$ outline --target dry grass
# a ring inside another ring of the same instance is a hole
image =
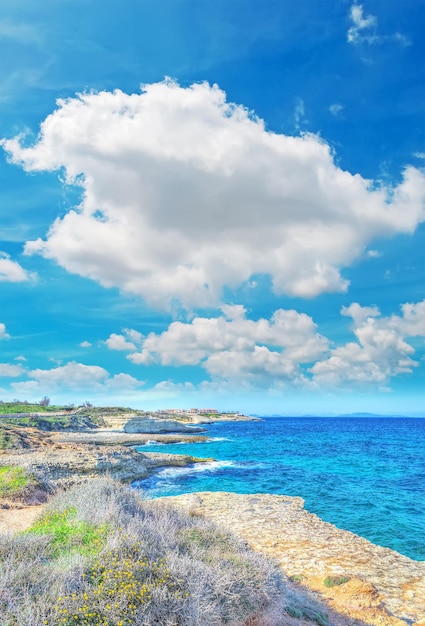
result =
[[[201,518],[191,516],[167,507],[156,506],[155,502],[143,502],[135,492],[110,479],[96,479],[55,496],[46,507],[42,517],[26,533],[14,536],[0,535],[0,604],[1,626],[66,626],[87,624],[95,626],[247,626],[253,616],[261,615],[262,626],[283,626],[290,623],[292,607],[301,606],[305,617],[321,625],[327,623],[326,617],[315,612],[314,602],[307,606],[288,581],[284,579],[274,563],[249,549],[244,543]]]

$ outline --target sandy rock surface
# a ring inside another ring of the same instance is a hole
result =
[[[347,531],[341,530],[304,510],[304,501],[300,498],[265,494],[245,495],[230,493],[201,492],[162,499],[209,518],[246,540],[250,546],[276,559],[286,575],[301,578],[300,584],[318,593],[338,613],[360,620],[360,624],[383,626],[400,626],[425,623],[425,562],[414,561],[392,550],[375,545],[367,540]],[[344,576],[351,579],[344,584],[327,588],[323,583],[324,579],[332,575]]]

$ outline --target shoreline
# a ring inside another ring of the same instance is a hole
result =
[[[247,495],[217,492],[201,492],[153,499],[154,507],[169,502],[187,509],[193,514],[205,516],[247,541],[253,548],[274,558],[286,575],[293,577],[308,590],[319,595],[333,611],[357,621],[352,624],[386,626],[425,626],[425,567],[425,562],[414,561],[392,550],[376,545],[353,533],[338,528],[304,509],[304,502],[301,498],[266,494]],[[137,452],[133,447],[154,440],[165,443],[207,441],[209,437],[202,435],[176,434],[128,434],[118,430],[102,429],[80,432],[61,431],[47,432],[25,427],[26,448],[0,453],[0,465],[11,465],[24,468],[38,477],[46,485],[46,493],[106,474],[126,483],[146,478],[165,467],[181,467],[214,460],[157,452]],[[30,525],[44,506],[42,502],[33,506],[9,503],[9,508],[0,508],[0,530],[21,530]],[[347,576],[350,580],[343,584],[327,589],[322,582],[329,575]]]
[[[178,496],[165,496],[155,500],[164,503],[169,502],[193,514],[205,517],[242,538],[253,548],[276,560],[286,575],[311,591],[317,593],[328,602],[331,608],[352,618],[363,620],[369,625],[395,626],[410,625],[423,626],[425,622],[425,562],[413,560],[393,550],[379,546],[356,534],[339,528],[304,509],[304,501],[300,497],[266,494],[239,494],[231,492],[197,492]],[[347,578],[345,583],[326,588],[323,581],[333,576]]]

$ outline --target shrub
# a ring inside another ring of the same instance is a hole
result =
[[[189,594],[182,589],[181,581],[172,576],[165,560],[151,561],[140,552],[138,544],[121,552],[116,549],[104,554],[93,563],[87,573],[83,574],[87,584],[78,591],[65,596],[60,596],[55,607],[55,614],[50,624],[66,626],[84,624],[115,626],[122,626],[137,623],[153,623],[161,617],[169,621],[182,606]]]
[[[137,493],[108,478],[92,480],[55,496],[46,507],[43,516],[24,534],[13,537],[0,535],[0,602],[1,626],[69,626],[73,625],[110,626],[243,626],[252,615],[261,615],[264,626],[284,626],[288,617],[287,605],[307,607],[285,581],[274,563],[249,549],[246,544],[202,518],[191,516],[154,501],[143,502]],[[313,600],[310,605],[312,616],[315,605]]]
[[[289,580],[290,580],[293,582],[302,582],[304,578],[305,577],[301,574],[297,574],[289,576]]]
[[[285,609],[288,614],[292,617],[299,618],[304,618],[315,623],[319,626],[329,626],[329,621],[327,617],[322,613],[308,607],[292,606],[286,606]]]
[[[335,576],[329,576],[324,579],[323,583],[326,587],[330,588],[332,587],[341,585],[348,582],[351,578],[343,576],[339,576],[333,575]]]

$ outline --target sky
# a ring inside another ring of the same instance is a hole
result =
[[[245,0],[53,0],[1,0],[0,19],[0,399],[38,401],[46,395],[55,403],[120,404],[142,409],[208,407],[265,415],[329,415],[358,412],[425,416],[425,46],[424,42],[425,4],[416,0],[315,1]]]

